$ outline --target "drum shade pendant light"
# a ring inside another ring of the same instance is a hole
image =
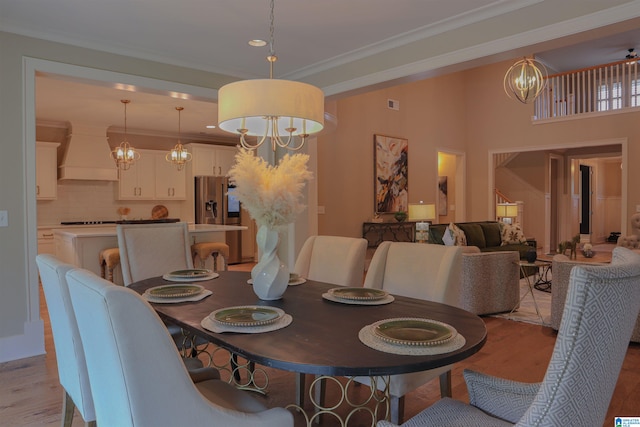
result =
[[[504,90],[510,98],[514,97],[519,101],[523,103],[532,103],[544,88],[546,83],[547,73],[546,67],[540,62],[534,59],[529,59],[525,57],[511,66],[505,75],[504,80]]]
[[[132,101],[124,99],[120,102],[124,104],[124,140],[111,153],[112,159],[116,162],[116,166],[121,170],[127,170],[134,162],[140,158],[140,153],[135,150],[129,143],[127,137],[127,105]]]
[[[181,142],[181,113],[184,108],[182,107],[174,107],[178,112],[179,119],[178,120],[178,142],[170,152],[166,154],[165,159],[169,162],[176,166],[177,170],[180,171],[184,168],[184,165],[192,159],[192,155],[184,148]]]
[[[285,80],[273,79],[273,67],[277,58],[274,52],[274,0],[271,0],[269,54],[267,58],[270,69],[269,79],[259,79],[239,81],[225,85],[219,90],[218,107],[219,127],[227,132],[239,134],[242,147],[249,149],[257,149],[269,138],[274,152],[278,146],[293,151],[301,149],[309,136],[322,130],[324,126],[324,94],[319,88],[305,83]],[[247,136],[256,136],[258,140],[253,144],[247,141]]]

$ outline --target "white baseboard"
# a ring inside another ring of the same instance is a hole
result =
[[[0,338],[0,363],[40,355],[45,354],[44,341],[44,324],[42,320],[25,323],[23,335],[18,335],[4,338]]]

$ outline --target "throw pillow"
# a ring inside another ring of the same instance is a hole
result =
[[[501,235],[502,241],[501,245],[504,246],[510,244],[523,244],[527,242],[527,241],[519,224],[503,224],[502,231]]]
[[[461,229],[453,223],[450,223],[448,228],[452,231],[454,239],[454,245],[459,246],[465,246],[467,245],[467,241],[466,236],[463,230]]]
[[[449,246],[453,246],[455,243],[455,238],[452,230],[447,226],[444,231],[442,238],[444,245]]]

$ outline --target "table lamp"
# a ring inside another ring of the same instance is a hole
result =
[[[416,230],[415,241],[421,243],[425,243],[428,239],[429,222],[425,222],[435,219],[436,215],[434,204],[425,204],[421,201],[417,204],[409,204],[408,213],[409,221],[416,221]]]
[[[512,224],[514,218],[518,217],[518,208],[517,204],[503,203],[498,203],[496,206],[496,214],[497,218],[503,220],[501,221],[507,224]]]

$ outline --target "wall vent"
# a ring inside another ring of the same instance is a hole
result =
[[[398,100],[388,99],[387,102],[387,108],[394,110],[399,111],[399,102]]]

